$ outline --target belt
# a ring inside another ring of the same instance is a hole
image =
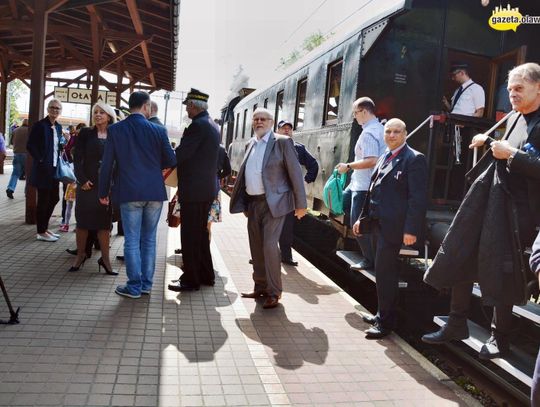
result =
[[[251,195],[247,194],[247,199],[249,202],[256,201],[261,201],[266,200],[266,196],[265,194],[255,195]]]

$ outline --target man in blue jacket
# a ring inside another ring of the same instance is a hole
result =
[[[214,286],[215,277],[210,249],[210,244],[207,226],[210,207],[216,197],[219,188],[217,176],[218,170],[218,156],[220,141],[220,134],[217,126],[208,113],[208,95],[196,89],[191,89],[183,103],[192,122],[185,131],[180,144],[176,151],[178,175],[178,190],[182,223],[181,234],[183,273],[177,284],[169,284],[168,289],[178,292],[199,290],[200,285]]]
[[[299,263],[292,258],[292,249],[294,226],[294,211],[286,215],[279,243],[281,254],[281,259],[282,263],[293,266],[297,266]],[[295,149],[297,153],[299,164],[306,169],[306,173],[303,180],[308,184],[314,182],[317,176],[319,168],[317,161],[309,152],[304,145],[293,140]],[[278,124],[278,133],[292,138],[293,134],[293,126],[288,120],[281,120]]]
[[[170,145],[165,128],[154,124],[147,120],[150,114],[150,97],[145,91],[131,93],[129,100],[130,116],[123,120],[109,127],[99,178],[99,195],[101,204],[110,205],[110,199],[120,207],[125,237],[124,250],[127,278],[127,284],[118,286],[115,291],[119,295],[131,298],[138,298],[143,294],[149,294],[152,287],[156,254],[156,236],[157,226],[161,213],[163,202],[168,199],[161,170],[176,166],[174,153]]]

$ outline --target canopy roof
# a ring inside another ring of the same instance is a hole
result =
[[[8,79],[30,79],[34,28],[33,23],[34,6],[37,1],[48,1],[48,23],[45,56],[45,75],[62,71],[84,69],[93,73],[97,69],[128,77],[131,83],[144,82],[154,89],[174,90],[175,82],[178,36],[178,26],[179,0],[1,0],[0,5],[0,72],[8,71]],[[101,78],[101,84],[113,87]]]

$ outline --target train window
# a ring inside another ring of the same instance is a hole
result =
[[[302,129],[304,125],[305,105],[306,100],[307,84],[307,77],[298,82],[296,104],[294,129]]]
[[[337,122],[339,105],[340,89],[342,73],[343,61],[341,60],[329,65],[327,79],[325,107],[324,122],[323,124],[331,124]]]
[[[284,96],[284,92],[283,90],[279,92],[278,91],[276,98],[275,112],[274,131],[276,131],[277,127],[277,123],[282,119],[283,105]]]
[[[248,109],[246,109],[244,110],[243,121],[242,138],[246,137],[245,136],[247,121],[247,115]]]
[[[237,113],[236,120],[235,138],[235,139],[238,138],[238,133],[240,125],[240,115],[241,114]]]
[[[255,136],[254,135],[254,130],[252,125],[251,127],[251,137]],[[254,104],[253,109],[254,112],[257,109],[258,105],[259,104]]]
[[[268,98],[265,98],[264,101],[264,108],[267,108],[268,106]]]

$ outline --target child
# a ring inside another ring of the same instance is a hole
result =
[[[64,232],[69,232],[69,225],[73,207],[74,205],[76,194],[76,182],[67,184],[64,198],[66,202],[66,208],[64,222],[60,226],[59,231]]]

